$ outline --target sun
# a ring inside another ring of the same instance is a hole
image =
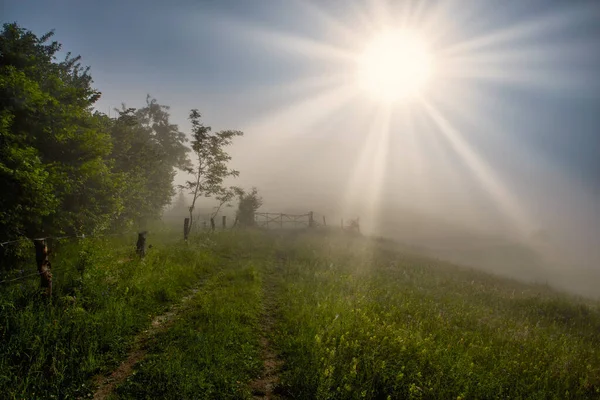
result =
[[[424,91],[430,82],[433,72],[433,59],[426,42],[415,31],[401,30],[387,30],[376,35],[367,45],[358,58],[358,82],[361,88],[376,100],[384,102],[394,102],[413,98]]]

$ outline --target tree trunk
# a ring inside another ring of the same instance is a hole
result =
[[[141,258],[145,258],[146,246],[146,236],[147,232],[145,230],[144,232],[140,232],[138,235],[138,239],[136,245],[136,252]]]
[[[51,266],[48,257],[49,254],[47,245],[45,239],[39,240],[34,240],[34,242],[36,253],[36,259],[38,270],[41,280],[41,287],[46,289],[46,296],[49,297],[52,295],[52,279]]]

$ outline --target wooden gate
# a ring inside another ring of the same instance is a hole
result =
[[[263,213],[257,212],[255,215],[256,226],[266,228],[302,228],[315,227],[316,225],[313,216],[313,211],[306,214],[295,214],[273,213]]]

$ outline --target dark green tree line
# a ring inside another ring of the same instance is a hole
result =
[[[40,37],[14,24],[5,24],[0,37],[0,191],[12,194],[0,197],[0,230],[3,237],[28,236],[57,231],[82,231],[85,226],[102,227],[107,225],[121,207],[121,200],[112,193],[124,183],[120,176],[111,173],[111,165],[107,161],[112,149],[111,137],[105,129],[101,116],[93,113],[91,108],[101,94],[91,86],[92,80],[88,69],[80,66],[79,59],[68,54],[63,61],[56,61],[56,53],[62,48],[58,42],[50,42],[52,32]]]
[[[63,233],[91,233],[133,226],[148,218],[158,217],[174,195],[173,180],[177,169],[190,168],[185,134],[170,122],[169,108],[148,97],[145,106],[138,109],[123,107],[115,119],[94,111],[93,107],[101,93],[94,88],[89,68],[81,66],[80,57],[72,57],[70,53],[62,60],[56,59],[62,45],[52,39],[53,31],[40,37],[16,24],[4,24],[0,37],[0,192],[0,240],[8,240],[21,236]]]
[[[145,220],[158,218],[175,194],[173,182],[178,169],[192,174],[194,178],[184,186],[193,196],[190,214],[198,197],[214,197],[223,205],[235,197],[237,188],[224,186],[225,178],[239,174],[228,167],[230,157],[223,149],[232,143],[234,137],[242,135],[240,131],[224,131],[213,133],[200,122],[200,112],[191,110],[193,163],[189,160],[186,135],[170,120],[169,107],[148,96],[142,108],[130,108],[123,104],[114,119],[93,109],[101,94],[94,87],[89,67],[81,66],[81,58],[67,53],[63,60],[57,60],[62,45],[52,39],[53,31],[40,37],[14,23],[4,25],[0,37],[0,192],[0,241],[26,236],[81,233],[85,234],[130,228],[144,228]]]

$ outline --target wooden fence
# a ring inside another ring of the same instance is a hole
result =
[[[314,219],[314,213],[310,212],[306,214],[296,214],[274,213],[265,213],[257,212],[255,215],[255,222],[257,227],[266,228],[302,228],[315,227],[319,225]]]
[[[44,291],[46,297],[52,297],[53,279],[53,274],[54,268],[49,261],[50,249],[49,242],[67,239],[83,239],[93,237],[97,238],[102,237],[132,235],[131,231],[126,233],[120,233],[93,235],[78,234],[66,236],[53,236],[38,238],[31,238],[23,237],[18,239],[0,242],[0,248],[10,245],[16,244],[27,241],[32,242],[37,266],[37,272],[27,274],[23,274],[23,269],[20,270],[22,274],[8,278],[5,274],[0,281],[0,285],[14,283],[22,280],[39,276],[41,281],[41,287]],[[137,255],[141,258],[145,257],[147,248],[146,243],[147,231],[137,232],[137,241],[135,246]]]

